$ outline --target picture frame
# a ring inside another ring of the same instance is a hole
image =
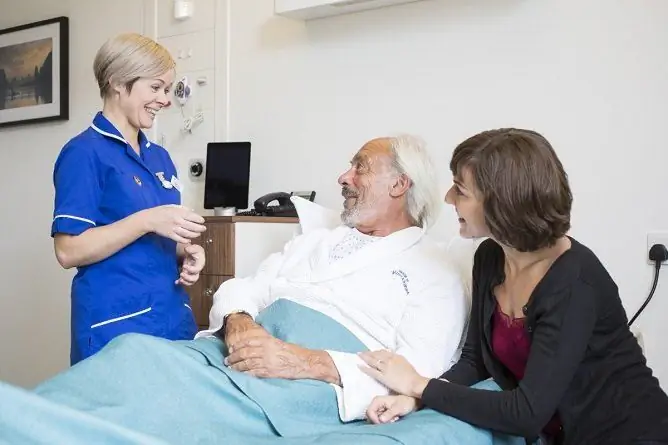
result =
[[[0,30],[0,128],[10,126],[69,119],[69,18],[62,16]]]

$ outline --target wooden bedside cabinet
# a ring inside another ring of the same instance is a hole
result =
[[[206,258],[206,264],[197,283],[186,288],[190,297],[190,302],[199,330],[209,329],[209,315],[213,302],[213,296],[223,282],[234,277],[244,277],[254,274],[260,263],[272,253],[280,252],[288,241],[298,234],[300,230],[298,218],[290,217],[226,216],[205,217],[206,232],[194,242],[204,247]]]

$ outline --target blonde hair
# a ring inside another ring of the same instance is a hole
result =
[[[134,83],[140,78],[161,76],[169,70],[175,68],[175,62],[168,50],[158,43],[151,39],[142,35],[134,33],[126,33],[114,37],[106,41],[98,51],[94,60],[93,69],[99,88],[101,97],[105,98],[109,95],[112,84],[117,85],[124,85],[129,93]]]

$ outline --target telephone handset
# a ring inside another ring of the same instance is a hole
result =
[[[292,196],[299,196],[309,200],[313,201],[315,197],[315,190],[308,192],[293,192],[289,193],[283,192],[275,192],[267,194],[257,199],[254,203],[254,209],[238,213],[239,216],[266,216],[289,217],[297,217],[298,215],[295,207],[290,198]],[[271,205],[275,200],[276,204]]]
[[[289,217],[287,216],[296,217],[297,215],[296,209],[290,198],[291,194],[284,192],[273,192],[275,193],[270,193],[259,198],[254,202],[254,209],[256,214],[264,216],[280,216]],[[277,201],[276,205],[269,205],[275,201]]]

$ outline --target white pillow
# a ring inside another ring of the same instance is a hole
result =
[[[303,198],[296,196],[291,196],[291,200],[295,206],[298,215],[302,233],[305,234],[313,230],[324,228],[333,229],[341,225],[341,221],[340,212],[330,209]]]
[[[460,275],[465,288],[465,292],[470,306],[472,295],[472,270],[475,252],[480,244],[484,239],[467,239],[457,235],[447,243],[439,243],[439,246],[447,252],[448,259],[454,264]]]

